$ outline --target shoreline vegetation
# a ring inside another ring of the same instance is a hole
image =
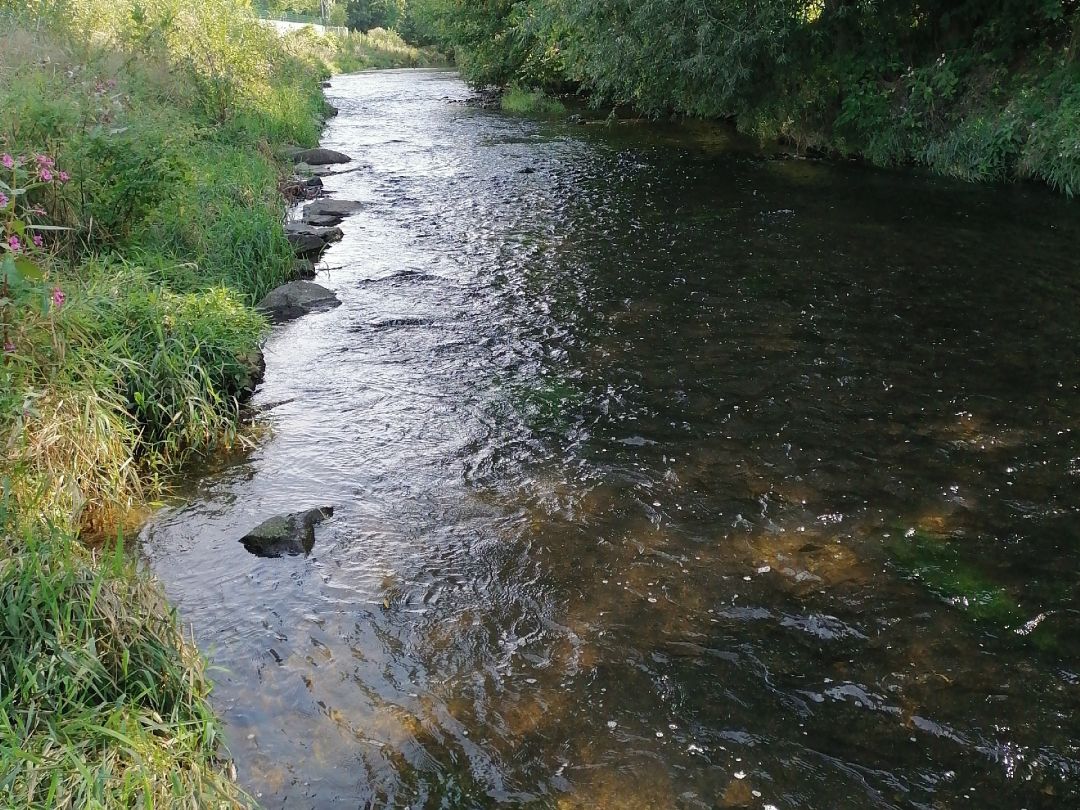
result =
[[[139,523],[185,459],[249,442],[240,429],[241,404],[257,382],[268,321],[252,307],[270,290],[297,277],[297,261],[284,227],[293,148],[316,146],[329,108],[320,87],[332,72],[426,64],[432,54],[407,45],[393,32],[322,36],[308,28],[282,37],[255,19],[246,0],[185,3],[175,0],[0,2],[0,525],[0,805],[6,808],[109,807],[236,807],[253,803],[236,785],[210,702],[205,663],[153,579],[124,547],[123,533]]]
[[[762,2],[669,0],[632,4],[592,0],[408,0],[407,11],[417,35],[453,53],[463,76],[476,87],[510,88],[510,108],[551,109],[545,98],[580,98],[599,108],[620,109],[655,118],[688,118],[727,122],[762,143],[781,143],[805,154],[860,159],[881,167],[922,166],[944,176],[983,182],[1036,181],[1070,197],[1080,194],[1080,6],[1073,0],[957,2],[950,0],[766,0]]]

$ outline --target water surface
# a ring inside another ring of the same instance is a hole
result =
[[[521,120],[459,104],[469,93],[451,72],[393,70],[337,78],[327,95],[340,109],[323,142],[358,158],[326,183],[336,196],[366,204],[325,258],[342,306],[277,329],[267,348],[268,378],[257,400],[273,433],[257,450],[201,479],[186,504],[161,514],[143,535],[146,555],[218,668],[216,698],[243,783],[269,808],[1026,808],[1080,806],[1080,375],[1080,224],[1076,206],[1037,190],[982,188],[839,165],[758,157],[715,128],[641,124],[579,125]],[[237,541],[267,516],[332,504],[310,557],[260,559]]]

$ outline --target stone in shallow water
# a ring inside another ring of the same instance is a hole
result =
[[[333,514],[333,507],[326,506],[301,512],[272,517],[253,529],[246,535],[240,541],[249,552],[257,556],[274,558],[286,555],[309,555],[314,545],[314,527]]]
[[[275,323],[280,323],[295,319],[311,312],[336,307],[341,303],[333,292],[311,281],[296,280],[274,289],[257,305],[257,309],[263,312]]]
[[[347,163],[352,160],[348,155],[334,150],[323,148],[314,148],[295,153],[293,157],[294,162],[299,163],[303,163],[314,166],[321,165]]]
[[[321,199],[305,206],[303,219],[310,224],[316,224],[312,221],[318,217],[321,223],[336,224],[348,216],[355,213],[363,208],[363,204],[355,201],[330,199]]]

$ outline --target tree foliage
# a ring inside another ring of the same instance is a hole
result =
[[[353,30],[366,31],[377,28],[381,28],[397,30],[404,18],[406,9],[406,0],[349,0],[346,7],[346,18],[348,27]]]
[[[437,38],[454,52],[465,76],[474,83],[578,90],[598,104],[626,105],[652,115],[676,114],[733,119],[745,130],[766,138],[783,138],[803,146],[860,154],[877,163],[923,162],[952,175],[990,179],[1037,176],[1069,193],[1080,188],[1080,36],[1080,0],[637,0],[423,0],[413,0],[435,13]]]

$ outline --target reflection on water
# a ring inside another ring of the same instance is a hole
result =
[[[340,77],[328,93],[340,110],[324,142],[363,159],[362,167],[326,180],[338,197],[366,203],[326,258],[343,306],[281,328],[270,342],[268,382],[259,396],[273,433],[253,454],[200,480],[189,503],[161,515],[143,536],[146,555],[218,667],[216,693],[242,780],[268,807],[805,808],[1067,807],[1080,803],[1080,592],[1080,392],[1076,207],[1035,191],[982,189],[820,164],[759,159],[718,138],[665,126],[547,126],[448,103],[468,93],[452,73],[407,70]],[[309,557],[255,558],[238,539],[269,516],[332,504]]]

